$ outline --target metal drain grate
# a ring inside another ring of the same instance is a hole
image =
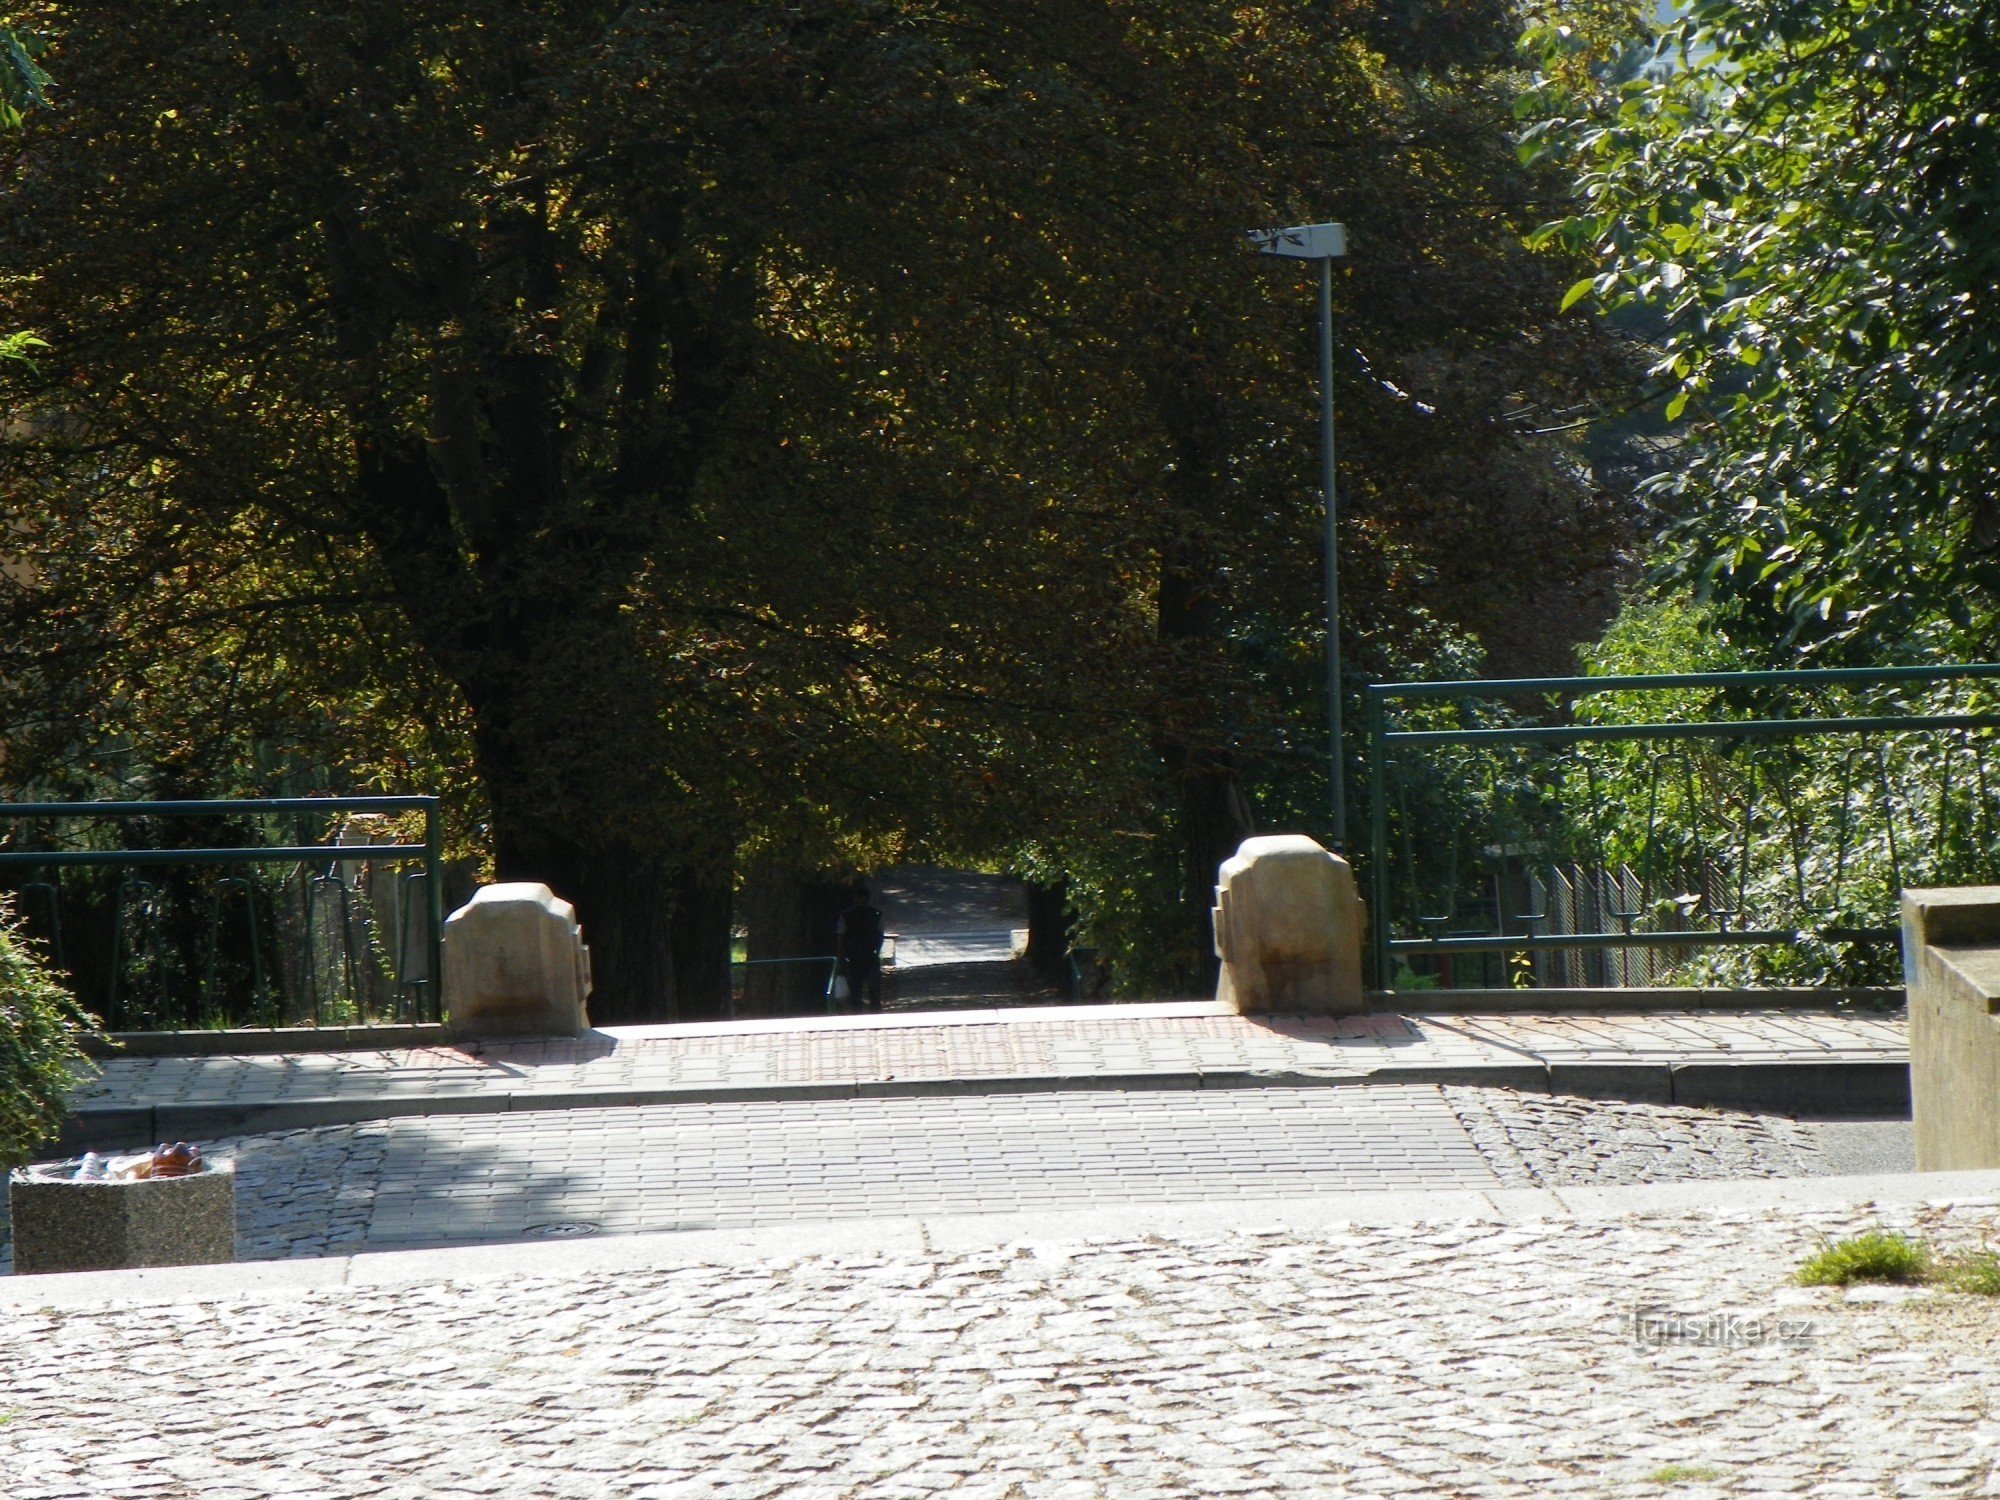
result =
[[[527,1236],[545,1238],[565,1238],[589,1236],[603,1233],[603,1225],[588,1221],[567,1221],[538,1224],[526,1227],[523,1232]]]

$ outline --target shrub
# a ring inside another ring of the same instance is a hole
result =
[[[10,904],[0,897],[0,1169],[18,1164],[53,1136],[65,1112],[69,1089],[91,1071],[80,1045],[97,1031],[94,1023],[48,972],[14,919]]]
[[[1950,1289],[1982,1296],[2000,1296],[2000,1254],[1988,1249],[1951,1257],[1940,1271],[1939,1280]]]
[[[1876,1230],[1828,1245],[1805,1262],[1796,1277],[1802,1285],[1848,1285],[1855,1282],[1915,1282],[1924,1280],[1930,1269],[1930,1256],[1922,1244],[1895,1233]]]

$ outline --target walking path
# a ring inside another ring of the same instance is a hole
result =
[[[2000,1228],[2000,1173],[1937,1177],[1574,1192],[1487,1190],[1108,1212],[1031,1220],[992,1216],[617,1240],[0,1282],[0,1466],[9,1500],[342,1500],[530,1495],[558,1500],[906,1500],[1163,1500],[1397,1495],[1446,1500],[1744,1495],[1897,1496],[1993,1494],[2000,1446],[2000,1305],[1959,1293],[1796,1288],[1789,1276],[1822,1241],[1885,1222],[1947,1245],[1990,1244]]]
[[[1910,1126],[1902,1121],[1801,1122],[1769,1115],[1555,1098],[1497,1089],[1398,1085],[1363,1089],[1154,1090],[676,1105],[391,1119],[209,1141],[208,1150],[235,1163],[239,1258],[274,1259],[413,1247],[966,1213],[1077,1212],[1119,1205],[1243,1201],[1408,1189],[1560,1187],[1809,1176],[1911,1168]],[[0,1268],[5,1264],[5,1221],[0,1217]]]
[[[978,963],[1003,965],[1013,956],[1013,934],[1011,930],[988,931],[975,930],[958,932],[921,932],[900,934],[894,959],[899,970],[939,965]]]
[[[1905,1096],[1906,1028],[1899,1017],[1825,1010],[1531,1015],[1244,1017],[1200,1002],[845,1016],[798,1020],[606,1028],[574,1040],[298,1054],[112,1058],[76,1096],[79,1139],[100,1142],[280,1129],[413,1114],[476,1113],[686,1102],[1145,1087],[1191,1088],[1358,1083],[1468,1083],[1700,1104],[1892,1106]]]

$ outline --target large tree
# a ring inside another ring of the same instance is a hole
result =
[[[1672,562],[1678,576],[1721,597],[1760,655],[1801,649],[1854,662],[1968,650],[1989,655],[2000,594],[2000,328],[1992,291],[2000,277],[2000,12],[1981,0],[1702,0],[1652,38],[1645,65],[1578,73],[1572,37],[1554,33],[1534,148],[1577,173],[1583,210],[1544,231],[1600,257],[1596,274],[1571,292],[1638,320],[1657,344],[1656,379],[1684,446],[1656,493],[1679,526]]]
[[[1522,435],[1594,375],[1595,349],[1551,312],[1559,268],[1515,238],[1536,181],[1505,150],[1503,11],[1487,4],[1213,7],[1190,0],[593,5],[364,0],[209,7],[85,0],[44,15],[80,102],[30,131],[7,206],[7,301],[54,353],[18,378],[6,517],[34,564],[7,602],[8,734],[116,727],[198,782],[230,777],[243,739],[294,744],[360,772],[471,762],[462,791],[502,877],[543,879],[577,901],[598,960],[600,1019],[662,1013],[689,972],[712,973],[739,867],[823,864],[841,839],[902,836],[991,854],[1035,826],[1081,840],[1146,830],[1159,794],[1180,883],[1179,973],[1203,959],[1208,880],[1249,821],[1246,773],[1294,807],[1318,752],[1289,696],[1317,651],[1307,299],[1242,249],[1246,226],[1338,214],[1356,223],[1360,254],[1341,292],[1353,625],[1366,662],[1437,614],[1528,658],[1564,635],[1507,633],[1508,597],[1564,601],[1609,551],[1603,508],[1562,451]]]
[[[83,100],[30,142],[11,239],[36,274],[23,306],[58,351],[25,397],[37,431],[15,491],[37,569],[20,616],[73,627],[16,679],[92,697],[108,679],[154,696],[180,673],[226,679],[261,699],[312,695],[347,662],[429,701],[471,749],[499,876],[543,879],[577,901],[592,936],[606,1018],[647,1013],[673,994],[673,914],[729,881],[737,782],[782,745],[800,787],[829,749],[811,683],[772,669],[791,646],[878,666],[880,629],[854,618],[855,579],[884,566],[884,539],[911,531],[898,562],[985,594],[960,533],[1006,534],[995,484],[953,485],[950,463],[891,465],[897,393],[837,267],[843,258],[921,260],[924,230],[878,210],[909,194],[912,174],[969,153],[983,113],[940,29],[894,7],[391,5],[223,7],[191,31],[176,6],[67,6],[49,21]],[[211,709],[185,675],[169,699],[199,723]],[[920,671],[939,643],[898,641],[904,666]],[[394,659],[375,675],[352,636]]]
[[[44,91],[50,80],[32,55],[40,47],[37,39],[14,28],[0,28],[0,130],[19,127],[27,107],[46,101]],[[0,360],[25,358],[39,343],[30,332],[16,330],[0,333]]]

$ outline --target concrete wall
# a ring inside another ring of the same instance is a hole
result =
[[[1911,1081],[1916,1161],[1919,1171],[2000,1168],[2000,887],[1907,890],[1902,897],[1903,950],[1910,1028]]]

